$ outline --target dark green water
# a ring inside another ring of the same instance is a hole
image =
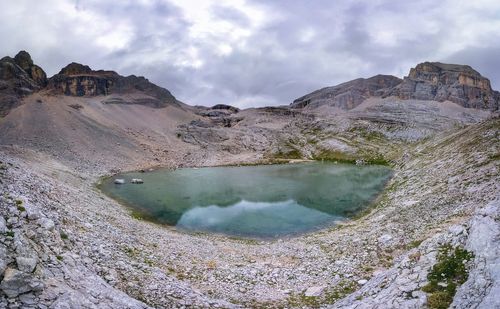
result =
[[[360,166],[314,162],[297,164],[238,167],[220,167],[195,169],[161,170],[145,173],[127,173],[105,180],[100,188],[108,195],[128,205],[140,213],[146,218],[162,224],[172,225],[184,230],[220,233],[230,235],[257,238],[270,238],[303,233],[331,225],[350,217],[366,207],[383,189],[386,182],[391,177],[391,170],[383,166]],[[145,184],[130,184],[131,178],[142,178]],[[126,184],[117,185],[112,182],[117,178],[126,179]]]

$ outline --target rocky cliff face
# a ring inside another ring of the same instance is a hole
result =
[[[441,101],[449,100],[464,107],[471,108],[498,110],[498,106],[500,97],[500,92],[492,90],[489,80],[470,67],[465,65],[445,64],[437,62],[424,62],[411,69],[408,77],[405,77],[402,83],[394,88],[389,94],[397,96],[402,99],[413,99]]]
[[[126,99],[114,96],[106,99],[102,102],[109,104],[115,103],[128,104],[141,104],[159,108],[167,106],[169,104],[179,104],[174,96],[167,90],[153,84],[143,77],[138,77],[133,75],[125,77],[120,75],[113,71],[93,70],[88,66],[76,63],[71,63],[60,71],[60,72],[49,79],[48,89],[55,94],[62,94],[70,96],[95,96],[102,95],[106,96],[114,94],[120,95],[131,94],[140,95],[140,98]]]
[[[20,99],[24,96],[29,95],[47,85],[47,78],[45,72],[38,66],[34,64],[29,54],[25,51],[21,51],[13,58],[7,56],[1,59],[0,60],[0,117],[4,116],[13,108],[20,104]]]
[[[295,100],[291,105],[292,108],[305,108],[303,107],[313,108],[324,105],[327,105],[347,110],[354,108],[360,104],[366,99],[372,96],[379,96],[395,86],[401,83],[402,80],[394,76],[386,75],[377,75],[367,79],[362,78],[353,80],[336,86],[323,88]]]
[[[393,76],[379,75],[366,79],[358,79],[335,86],[321,89],[297,99],[291,104],[291,108],[314,108],[326,105],[348,110],[354,108],[370,97],[383,97],[394,96],[404,100],[413,99],[439,101],[450,101],[467,108],[499,110],[500,93],[492,89],[489,80],[467,65],[444,64],[437,62],[424,62],[411,69],[409,75],[402,80]]]
[[[0,58],[0,117],[7,115],[10,110],[20,105],[22,98],[42,89],[46,89],[53,94],[59,94],[71,96],[107,96],[101,101],[105,104],[139,104],[159,108],[169,105],[179,105],[178,101],[169,91],[150,82],[146,78],[133,75],[125,77],[113,71],[94,71],[88,66],[73,62],[62,69],[59,73],[48,79],[44,70],[35,64],[27,51],[20,51],[14,58],[8,57]]]

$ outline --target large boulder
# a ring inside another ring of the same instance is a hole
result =
[[[0,284],[0,288],[9,298],[13,298],[19,295],[33,290],[31,282],[31,277],[28,275],[16,269],[12,268],[7,268],[4,273],[4,278]]]

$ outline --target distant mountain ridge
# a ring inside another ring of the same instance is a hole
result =
[[[500,92],[494,91],[491,87],[490,81],[468,65],[447,64],[436,62],[424,62],[411,69],[408,76],[402,79],[389,75],[377,75],[367,79],[357,79],[331,87],[323,88],[301,97],[293,101],[291,108],[305,108],[312,109],[326,105],[346,110],[354,108],[370,97],[386,97],[393,96],[403,100],[411,99],[439,101],[450,101],[467,108],[487,109],[495,111],[499,109]]]
[[[492,89],[489,80],[469,66],[434,62],[424,62],[411,69],[408,76],[403,79],[389,75],[377,75],[370,78],[360,78],[334,86],[320,89],[294,100],[290,107],[296,109],[315,109],[323,105],[348,110],[354,108],[370,97],[394,97],[404,100],[412,99],[437,101],[442,102],[447,100],[468,108],[482,109],[495,111],[499,109],[500,93]],[[82,97],[104,96],[102,104],[138,104],[158,108],[181,104],[167,89],[158,86],[143,77],[132,75],[124,77],[113,71],[93,70],[88,66],[73,62],[65,67],[57,74],[49,78],[41,67],[35,65],[28,52],[21,51],[13,58],[6,56],[0,60],[0,117],[5,116],[11,110],[21,104],[22,98],[40,90],[44,90],[51,94]]]

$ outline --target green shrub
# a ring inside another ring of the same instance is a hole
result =
[[[468,276],[467,262],[473,259],[474,254],[460,247],[453,248],[449,245],[444,245],[439,248],[437,262],[427,276],[429,283],[421,289],[428,294],[428,304],[429,308],[447,308],[451,303],[456,292],[457,287],[462,284],[467,280]]]

